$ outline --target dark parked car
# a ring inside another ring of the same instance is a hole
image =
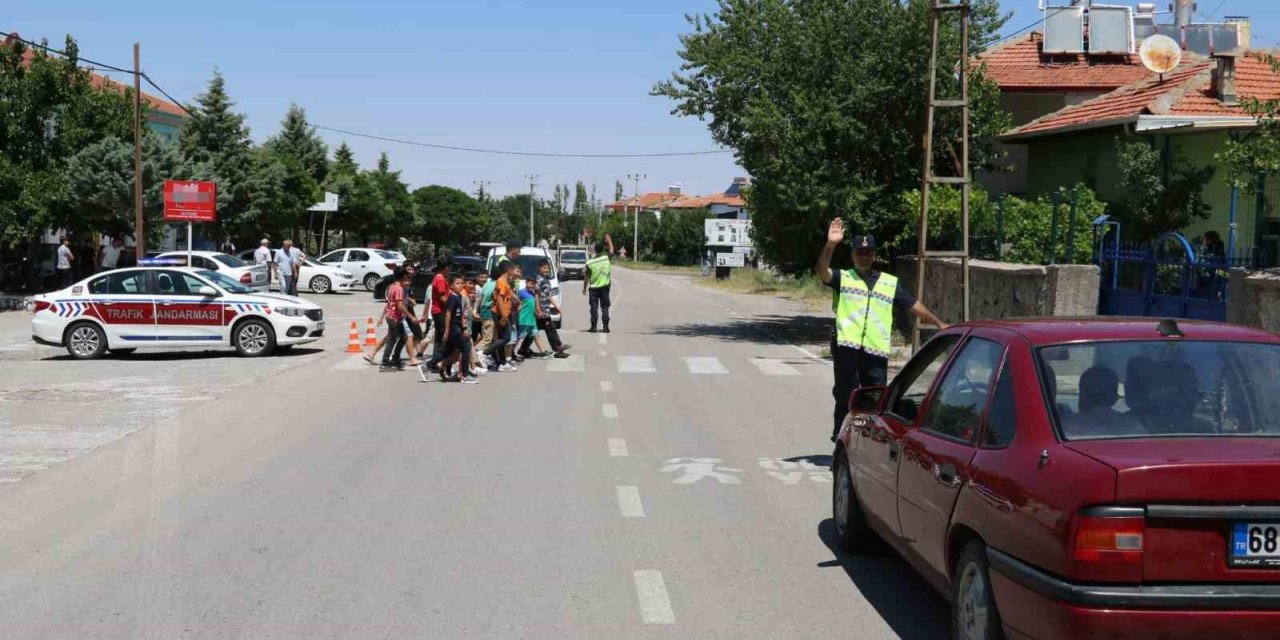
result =
[[[953,637],[969,639],[1198,638],[1274,638],[1280,625],[1280,354],[1280,337],[1262,331],[1216,323],[1143,319],[1056,319],[970,323],[943,331],[923,347],[889,386],[855,390],[834,456],[833,514],[841,546],[856,552],[877,536],[888,542],[953,603]]]
[[[420,302],[426,299],[426,294],[434,274],[435,260],[425,260],[414,264],[415,273],[411,287],[414,299]],[[460,274],[467,278],[473,278],[484,269],[484,259],[477,256],[471,256],[460,255],[450,257],[450,266],[451,274]],[[387,289],[394,280],[392,276],[386,276],[374,287],[373,295],[376,300],[385,300]]]

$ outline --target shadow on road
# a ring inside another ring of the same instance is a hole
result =
[[[815,466],[824,467],[830,467],[832,463],[832,456],[828,454],[816,454],[812,455],[797,456],[783,459],[784,461],[791,462],[805,462]]]
[[[154,362],[210,360],[225,358],[240,358],[239,354],[233,349],[228,348],[224,350],[186,351],[140,351],[128,354],[105,354],[104,359],[123,361]],[[266,358],[288,358],[303,357],[323,353],[325,349],[296,347],[289,349],[278,349]],[[73,360],[72,356],[65,354],[40,359],[47,361],[68,361]]]
[[[658,327],[653,332],[660,335],[695,338],[713,337],[728,341],[750,343],[772,343],[783,340],[796,344],[828,344],[833,321],[827,317],[808,315],[785,316],[779,315],[766,315],[747,318],[737,318],[721,323],[693,323]]]
[[[842,567],[859,591],[898,636],[904,640],[936,640],[950,637],[950,608],[946,601],[921,578],[905,561],[892,551],[862,554],[849,554],[838,549],[834,521],[828,518],[820,523],[817,530],[818,535],[836,557],[832,561],[821,563],[820,567]]]

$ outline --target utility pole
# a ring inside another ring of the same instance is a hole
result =
[[[477,181],[473,181],[473,185],[477,185],[477,199],[482,202],[485,200],[486,194],[485,187],[493,185],[492,181],[482,180]]]
[[[641,210],[641,203],[638,188],[638,182],[647,178],[647,174],[628,174],[628,179],[632,180],[634,184],[634,193],[636,208],[634,219],[635,227],[634,225],[633,249],[632,260],[638,260],[638,232],[639,224],[638,217]]]
[[[133,46],[134,68],[134,158],[135,178],[134,183],[135,227],[134,231],[136,260],[140,263],[145,256],[145,224],[143,211],[142,156],[141,140],[142,132],[141,128],[140,53],[140,43],[135,42]]]
[[[536,181],[540,176],[536,174],[530,174],[525,176],[529,181],[530,185],[529,198],[530,232],[530,239],[529,246],[536,246],[534,212],[534,188],[536,185]]]

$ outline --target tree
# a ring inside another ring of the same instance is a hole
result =
[[[1172,151],[1167,155],[1146,142],[1126,142],[1117,138],[1119,176],[1118,191],[1121,195],[1115,204],[1116,216],[1125,223],[1125,231],[1134,238],[1144,240],[1151,239],[1165,232],[1181,230],[1196,220],[1208,218],[1212,208],[1204,199],[1202,192],[1217,170],[1212,166],[1196,167],[1189,162],[1181,152]]]
[[[72,201],[66,166],[72,157],[86,147],[113,136],[122,139],[132,138],[132,91],[115,86],[95,87],[90,83],[89,72],[78,68],[78,45],[69,35],[64,42],[65,57],[55,57],[38,48],[32,51],[17,39],[0,44],[0,110],[0,238],[12,246],[52,228],[63,227],[73,232],[92,230],[91,221],[80,218],[83,211]]]
[[[681,37],[681,70],[654,87],[653,93],[677,101],[673,113],[707,120],[714,140],[735,150],[737,160],[754,178],[747,196],[752,211],[756,246],[769,261],[788,273],[802,273],[811,268],[831,217],[844,216],[854,230],[892,237],[901,229],[885,226],[885,212],[894,210],[902,193],[920,186],[929,56],[929,6],[932,0],[720,0],[717,14],[690,16],[692,32]],[[971,72],[971,170],[992,164],[996,153],[988,140],[1009,126],[1010,118],[999,109],[997,86],[983,78],[980,69]],[[975,0],[970,33],[974,54],[995,35],[1007,17],[999,13],[997,0]],[[954,175],[958,114],[938,114],[936,173]],[[945,98],[955,85],[950,72],[958,64],[959,34],[948,24],[940,33],[939,96]]]
[[[76,216],[85,227],[117,238],[134,235],[135,219],[134,185],[135,175],[133,141],[112,136],[89,145],[68,160],[67,171],[70,199],[76,208]],[[140,239],[149,245],[159,241],[163,230],[163,183],[165,179],[183,177],[176,145],[147,130],[143,138],[143,203],[148,238]]]
[[[319,188],[310,171],[295,157],[281,153],[268,146],[252,149],[250,171],[247,178],[248,206],[242,218],[249,227],[242,227],[235,237],[248,244],[254,236],[265,235],[280,238],[292,238],[307,250],[312,250],[309,240],[298,236],[307,218],[307,208],[313,205],[320,196]]]
[[[473,243],[485,239],[491,223],[489,212],[481,203],[463,191],[440,185],[431,185],[415,190],[412,195],[416,205],[418,231],[422,238],[435,244],[438,249],[464,249]]]
[[[197,103],[192,110],[195,114],[185,122],[180,137],[180,148],[183,161],[190,169],[192,178],[214,181],[217,185],[218,226],[224,237],[243,238],[257,235],[256,221],[246,216],[250,208],[250,172],[255,165],[251,152],[252,146],[244,115],[233,112],[234,103],[227,94],[224,79],[219,72],[215,71],[204,94],[197,96]]]
[[[1217,154],[1217,160],[1223,165],[1228,182],[1234,186],[1251,192],[1257,187],[1256,176],[1261,173],[1276,174],[1280,171],[1280,99],[1273,98],[1263,99],[1248,97],[1241,100],[1245,112],[1257,119],[1257,124],[1252,131],[1243,133],[1231,132],[1223,151]],[[1256,55],[1270,66],[1272,73],[1280,74],[1280,60],[1271,54],[1248,54]]]
[[[576,182],[573,209],[574,215],[582,217],[587,215],[591,210],[592,205],[588,196],[586,188],[583,182],[579,180]]]
[[[624,197],[624,189],[621,181],[615,181],[615,192],[614,201],[617,202],[621,201]]]
[[[266,141],[265,145],[275,153],[295,158],[311,176],[315,183],[322,184],[329,170],[327,157],[328,151],[327,147],[317,134],[315,128],[308,124],[305,110],[296,104],[292,104],[281,123],[281,132]]]
[[[412,228],[415,220],[414,200],[408,190],[408,185],[401,180],[400,171],[391,171],[388,156],[384,151],[380,156],[376,171],[369,173],[370,185],[375,193],[378,201],[378,209],[375,217],[376,223],[375,230],[380,235],[393,243],[399,238],[398,234]]]

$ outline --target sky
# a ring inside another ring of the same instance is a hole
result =
[[[640,154],[717,150],[703,121],[671,115],[672,101],[648,95],[653,85],[679,68],[679,36],[690,31],[685,14],[714,11],[715,0],[656,0],[629,2],[570,0],[521,2],[485,0],[220,1],[179,6],[169,2],[52,0],[20,3],[6,11],[0,29],[60,46],[66,33],[76,37],[83,57],[122,67],[132,66],[132,42],[141,42],[142,69],[172,95],[187,102],[203,91],[214,69],[218,68],[257,142],[273,134],[291,102],[303,106],[313,124],[387,137],[478,148],[589,154]],[[613,200],[615,180],[622,180],[629,195],[637,185],[626,176],[640,173],[639,191],[658,191],[679,183],[687,194],[721,193],[742,171],[729,154],[637,159],[572,159],[502,156],[430,149],[319,131],[331,150],[346,140],[362,166],[372,166],[383,150],[411,187],[440,183],[474,193],[480,181],[497,196],[527,191],[533,173],[540,197],[550,198],[554,184],[587,183],[605,203]],[[1254,20],[1255,45],[1279,46],[1280,16],[1275,0],[1199,0],[1199,18],[1249,14]],[[1037,17],[1036,0],[1004,0],[1003,7],[1014,14],[1005,31],[1030,25]]]

